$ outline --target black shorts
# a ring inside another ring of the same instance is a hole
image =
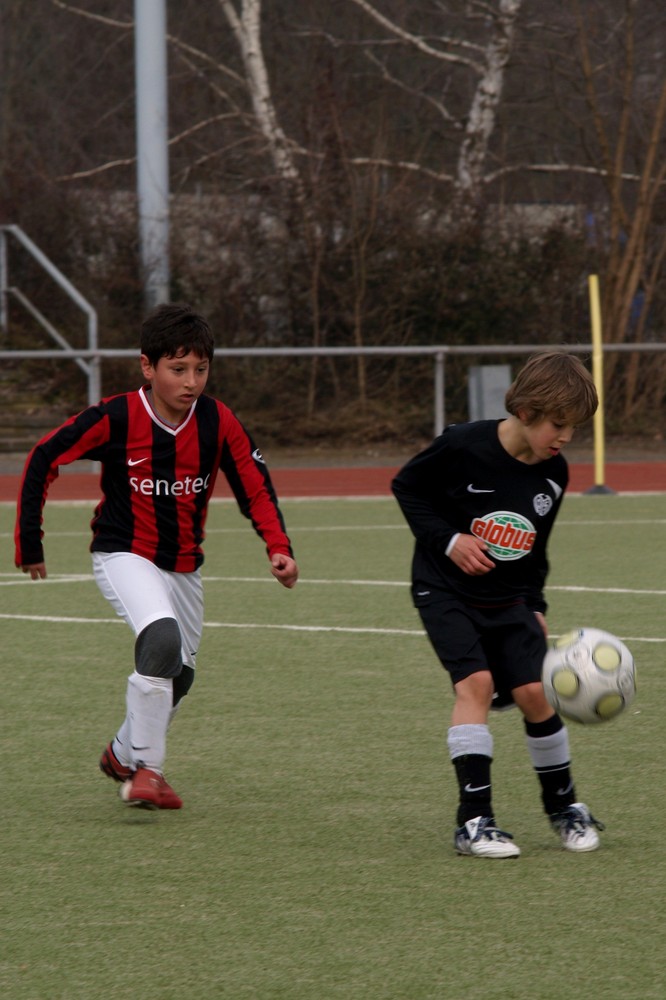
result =
[[[445,598],[417,607],[428,637],[443,666],[449,673],[454,684],[476,672],[489,670],[492,674],[496,691],[500,698],[510,700],[510,693],[515,687],[541,680],[543,662],[547,649],[546,637],[535,613],[522,603],[498,608],[480,608],[467,605],[455,598]]]

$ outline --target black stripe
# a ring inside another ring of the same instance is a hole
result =
[[[129,431],[129,401],[126,395],[113,397],[106,406],[109,422],[109,440],[99,454],[92,452],[90,457],[102,462],[101,484],[105,499],[99,506],[91,524],[95,536],[103,536],[103,544],[98,544],[93,539],[92,550],[115,551],[130,551],[134,533],[134,518],[127,460],[127,439]]]
[[[198,475],[203,479],[216,470],[220,419],[220,414],[214,399],[202,395],[198,400],[195,415],[197,426],[199,449],[199,470]],[[197,545],[201,545],[203,538],[203,522],[205,518],[208,501],[206,490],[201,492],[195,497],[195,508],[196,512],[193,522],[194,539]]]
[[[171,487],[176,479],[176,438],[153,421],[152,446],[152,476],[155,487],[153,498],[153,507],[158,540],[155,563],[163,569],[174,571],[179,553],[178,534],[178,508],[176,500],[171,491]],[[169,489],[160,488],[160,480],[166,481]]]

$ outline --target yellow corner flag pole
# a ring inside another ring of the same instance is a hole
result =
[[[590,275],[588,279],[591,319],[592,347],[592,372],[599,399],[599,405],[594,416],[594,448],[595,484],[587,493],[611,493],[615,492],[604,484],[605,472],[604,411],[603,361],[601,313],[598,275]]]

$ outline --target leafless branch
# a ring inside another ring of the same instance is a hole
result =
[[[369,16],[388,31],[395,37],[417,49],[425,54],[446,62],[466,66],[478,72],[482,72],[482,66],[473,59],[463,57],[449,50],[435,48],[427,42],[423,35],[416,35],[402,28],[393,21],[387,18],[366,0],[347,0],[364,11]],[[479,53],[483,51],[480,47],[468,41],[443,36],[437,40],[445,44],[453,45]]]
[[[433,170],[419,163],[411,161],[396,161],[385,158],[377,157],[352,157],[349,161],[350,165],[359,166],[383,167],[393,170],[404,170],[423,175],[440,182],[445,182],[452,183],[456,179],[450,174]]]
[[[402,81],[393,75],[383,63],[371,52],[366,52],[365,56],[380,72],[384,80],[388,82],[411,97],[415,98],[432,107],[440,117],[456,129],[460,129],[462,126],[450,113],[443,102],[425,93],[407,85]]]
[[[57,176],[55,182],[67,182],[84,179],[96,176],[118,167],[125,166],[129,166],[136,163],[136,156],[127,158],[114,160],[84,171],[79,171],[69,174]]]
[[[61,0],[51,0],[51,3],[56,7],[66,11],[111,27],[126,29],[132,29],[134,25],[134,20],[124,22],[113,19],[76,7]]]

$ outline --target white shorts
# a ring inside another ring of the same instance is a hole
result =
[[[164,571],[142,556],[124,552],[112,553],[92,552],[94,576],[101,593],[110,603],[118,615],[125,620],[137,636],[152,622],[165,617],[175,618],[180,629],[183,644],[182,651],[183,663],[194,669],[203,627],[203,588],[199,569],[187,574]]]

